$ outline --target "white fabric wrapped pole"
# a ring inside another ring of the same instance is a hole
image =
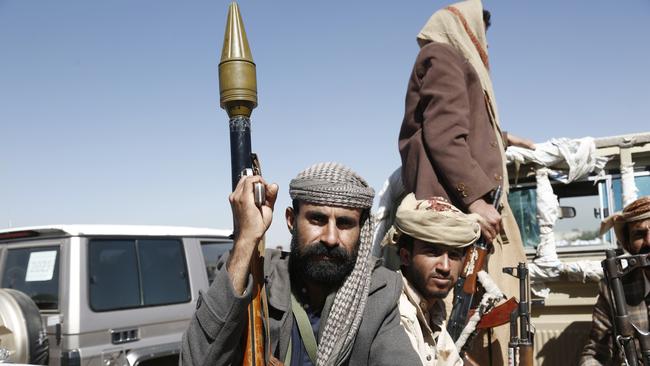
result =
[[[540,264],[555,265],[559,262],[557,255],[555,238],[553,230],[559,215],[559,204],[558,199],[554,192],[548,177],[549,169],[545,168],[541,168],[536,171],[537,195],[536,201],[537,205],[537,218],[540,230],[540,242],[537,247],[535,262]]]
[[[502,292],[487,273],[483,270],[478,273],[478,279],[485,290],[485,292],[477,309],[468,321],[455,344],[457,349],[461,350],[469,337],[474,331],[478,323],[483,315],[490,312],[499,301],[505,298],[504,294]]]
[[[622,198],[624,207],[636,200],[638,197],[638,188],[636,187],[634,173],[634,162],[628,163],[622,163],[620,168],[621,172]]]
[[[551,279],[552,280],[559,279],[561,263],[557,255],[555,237],[553,229],[556,221],[559,215],[559,203],[557,197],[554,193],[548,175],[549,169],[545,168],[541,168],[536,171],[537,195],[537,218],[540,230],[540,241],[537,247],[536,256],[533,262],[529,266],[529,273],[533,283],[531,290],[535,295],[546,298],[550,292],[550,289],[544,285],[545,280]],[[534,281],[542,278],[543,281]]]

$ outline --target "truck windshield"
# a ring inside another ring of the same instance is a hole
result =
[[[612,246],[616,243],[612,232],[599,236],[600,221],[623,208],[622,195],[622,184],[620,175],[612,175],[603,177],[595,183],[591,180],[576,181],[566,185],[554,182],[553,189],[558,198],[560,206],[573,208],[575,213],[574,217],[559,218],[552,228],[557,248],[563,247],[589,250],[595,246]],[[512,187],[508,199],[521,233],[525,248],[536,248],[542,239],[538,220],[537,193],[534,185]],[[637,197],[650,195],[650,174],[644,171],[635,173],[634,183],[637,190]]]
[[[32,299],[41,310],[55,310],[58,308],[59,278],[59,248],[56,246],[44,247],[16,248],[8,250],[4,268],[2,275],[2,287],[15,289],[23,292],[32,298]]]

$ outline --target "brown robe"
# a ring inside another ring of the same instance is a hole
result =
[[[466,213],[470,204],[480,198],[485,198],[493,189],[504,184],[503,152],[499,147],[498,137],[506,141],[503,135],[496,133],[484,92],[477,74],[471,64],[454,48],[448,44],[431,42],[422,47],[415,63],[406,94],[405,113],[399,137],[399,148],[402,160],[402,178],[407,191],[415,193],[417,199],[425,199],[432,196],[443,196]],[[487,271],[507,297],[519,297],[517,279],[502,273],[502,267],[513,267],[526,260],[519,231],[507,201],[503,198],[502,223],[504,230],[494,244],[494,251],[488,259]],[[508,326],[495,327],[493,341],[501,352],[495,352],[493,364],[498,365],[507,361]],[[475,339],[479,344],[486,339]],[[479,355],[488,353],[478,351]],[[481,364],[487,360],[480,359]]]
[[[402,176],[405,187],[416,194],[417,200],[434,196],[444,197],[466,213],[469,204],[485,196],[502,183],[502,157],[486,105],[483,89],[474,68],[451,45],[432,42],[423,47],[418,56],[408,86],[405,113],[399,137],[399,148],[402,160]]]

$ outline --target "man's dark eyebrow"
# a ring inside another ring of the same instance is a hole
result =
[[[327,216],[325,213],[317,209],[307,209],[305,212],[305,216],[312,217],[316,217]]]
[[[347,215],[343,215],[336,218],[337,222],[344,224],[355,224],[355,225],[360,221],[355,218],[355,217]]]
[[[436,245],[428,244],[424,245],[422,245],[420,250],[423,252],[442,252],[445,250],[440,247]]]
[[[446,252],[450,255],[457,255],[462,256],[465,254],[463,248],[456,248],[434,244],[431,244],[423,246],[423,251],[431,252],[435,251],[436,252]]]

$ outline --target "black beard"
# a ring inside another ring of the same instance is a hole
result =
[[[358,244],[350,254],[340,246],[330,247],[326,246],[319,242],[311,244],[304,245],[300,248],[297,241],[297,234],[292,234],[289,268],[292,278],[298,280],[304,280],[322,285],[329,288],[339,287],[343,281],[352,271],[355,265],[358,254]],[[330,258],[326,260],[319,258],[317,258],[325,255]]]
[[[413,286],[425,299],[444,299],[454,287],[452,285],[447,291],[431,291],[427,289],[426,283],[428,279],[428,276],[425,277],[414,268],[412,264],[408,266],[402,266],[401,269],[406,278],[410,281]]]

